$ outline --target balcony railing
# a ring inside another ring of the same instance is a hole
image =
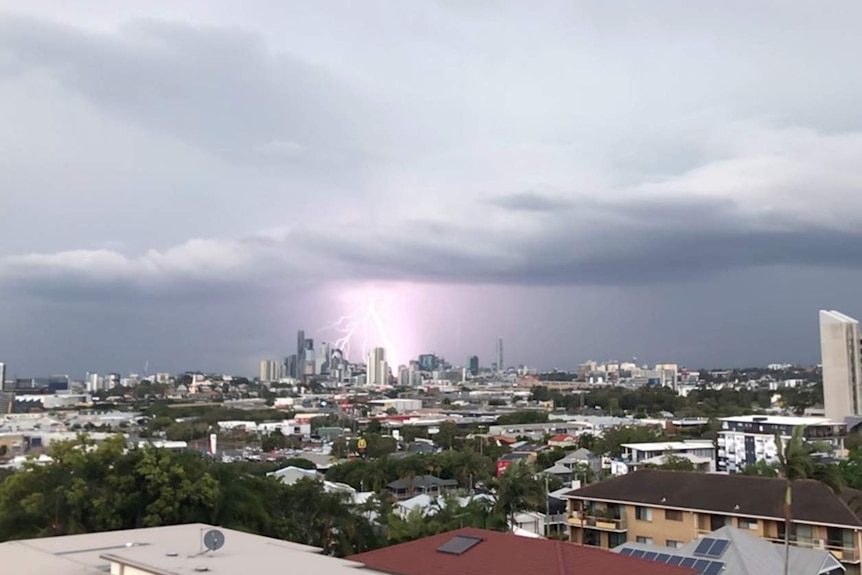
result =
[[[627,530],[627,523],[625,518],[611,518],[588,513],[581,515],[578,511],[574,511],[569,515],[568,522],[570,526],[588,528],[606,531],[622,532]]]
[[[835,545],[823,540],[806,538],[790,537],[790,544],[802,548],[827,550],[837,559],[842,562],[853,563],[860,562],[860,551],[852,547],[846,547],[842,545]],[[774,543],[783,545],[784,538],[762,537],[763,539]],[[699,536],[709,536],[711,531],[699,529],[697,531]]]

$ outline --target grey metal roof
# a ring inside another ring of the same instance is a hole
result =
[[[708,537],[729,540],[729,546],[719,559],[710,559],[725,562],[725,568],[720,575],[782,575],[784,565],[784,550],[782,545],[770,542],[737,528],[726,526],[709,534]],[[840,562],[828,551],[790,546],[790,575],[817,575],[837,568],[844,569]],[[628,542],[614,549],[618,553],[623,549],[637,549],[687,557],[695,557],[694,552],[701,539],[697,539],[679,548],[669,548],[661,546]]]

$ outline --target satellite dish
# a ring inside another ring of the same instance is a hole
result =
[[[204,545],[209,551],[215,551],[221,548],[225,542],[225,536],[220,530],[213,529],[206,532],[203,539]]]

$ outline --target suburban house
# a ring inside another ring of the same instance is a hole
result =
[[[347,559],[363,564],[367,568],[393,575],[439,575],[452,574],[475,575],[656,575],[695,575],[695,570],[621,555],[605,550],[577,545],[557,540],[518,536],[513,534],[472,528],[465,528],[351,556]]]
[[[474,501],[481,501],[491,507],[495,504],[496,500],[493,495],[483,493],[479,493],[474,495],[462,497],[453,497],[449,500],[444,496],[434,496],[426,494],[420,494],[410,498],[397,502],[394,507],[394,513],[403,518],[407,518],[411,513],[417,511],[424,516],[432,516],[439,510],[448,504],[453,504],[459,507],[464,507]]]
[[[578,438],[574,435],[566,433],[551,436],[546,444],[550,447],[558,447],[562,448],[573,447],[578,444]]]
[[[292,485],[303,479],[307,479],[322,482],[324,489],[327,493],[341,493],[349,496],[355,499],[357,493],[356,489],[349,485],[344,483],[334,482],[325,480],[323,474],[317,471],[305,469],[293,466],[288,466],[267,474],[267,475],[275,478],[287,485]]]
[[[640,460],[637,464],[633,463],[628,465],[629,472],[644,468],[668,465],[675,459],[688,461],[691,465],[693,471],[706,472],[716,472],[716,461],[712,457],[697,455],[689,453],[680,453],[678,454],[670,453],[665,455],[660,455]]]
[[[613,550],[623,555],[646,559],[660,563],[693,567],[703,575],[743,575],[783,573],[785,555],[783,545],[772,543],[734,527],[726,526],[702,538],[670,550],[665,546],[644,543],[628,542]],[[789,575],[842,575],[846,569],[829,551],[792,546],[789,550]]]
[[[503,475],[510,466],[515,463],[526,463],[531,464],[535,462],[537,457],[536,453],[524,452],[510,452],[504,454],[497,459],[496,464],[496,474],[498,477]]]
[[[562,458],[557,460],[552,467],[545,469],[544,472],[558,477],[565,482],[580,479],[585,479],[586,469],[590,469],[595,475],[601,471],[602,465],[601,459],[588,449],[580,448],[569,453]]]
[[[658,470],[642,470],[583,487],[567,493],[571,542],[613,549],[630,541],[679,548],[725,526],[733,526],[770,542],[783,542],[785,529],[783,508],[785,497],[785,481],[780,479],[732,475]],[[791,544],[799,547],[827,550],[844,565],[848,573],[858,574],[862,549],[862,521],[854,510],[859,508],[862,492],[847,488],[838,496],[825,484],[808,479],[794,482],[791,513],[792,525],[789,537]]]
[[[388,484],[387,487],[389,492],[399,500],[408,499],[420,494],[437,495],[442,494],[457,489],[458,485],[457,481],[453,479],[443,479],[430,475],[421,475],[412,477],[399,479]]]
[[[715,464],[716,448],[711,440],[686,440],[684,441],[637,443],[622,444],[624,461],[636,467],[640,464],[645,464],[647,460],[655,460],[660,457],[669,455],[680,456],[694,456],[712,462],[710,471],[715,471]]]

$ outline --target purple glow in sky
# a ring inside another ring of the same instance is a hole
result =
[[[329,324],[375,305],[366,345],[386,345],[393,365],[433,351],[458,364],[475,354],[489,366],[497,336],[505,339],[507,363],[566,369],[592,358],[713,366],[818,361],[817,310],[827,307],[860,317],[862,201],[862,76],[856,73],[862,3],[848,0],[820,3],[737,0],[708,4],[679,0],[428,1],[318,1],[136,0],[10,1],[0,8],[0,351],[10,376],[116,371],[203,369],[252,374],[259,360],[291,354],[298,328],[322,342],[343,336]],[[365,329],[351,337],[351,359],[362,352]]]

